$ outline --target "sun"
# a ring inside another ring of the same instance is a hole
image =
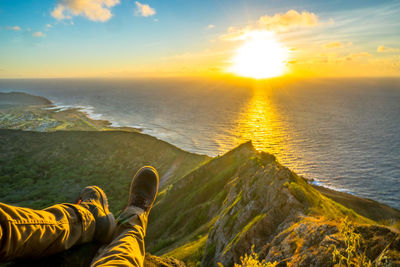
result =
[[[244,44],[236,50],[236,52],[232,60],[232,66],[227,70],[239,76],[248,77],[259,79],[275,77],[280,76],[286,72],[286,64],[289,54],[288,49],[283,46],[277,41],[273,32],[265,31],[254,31],[247,33],[244,37],[246,40]]]

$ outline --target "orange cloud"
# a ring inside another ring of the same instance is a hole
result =
[[[143,4],[137,1],[134,3],[136,4],[136,8],[135,13],[137,16],[141,16],[146,17],[155,15],[156,13],[155,9],[146,4]]]
[[[329,49],[332,48],[342,48],[344,46],[342,42],[332,42],[324,44],[323,43],[323,48]]]
[[[74,16],[78,16],[79,15],[84,16],[93,21],[99,21],[104,22],[110,19],[112,16],[110,8],[118,4],[119,4],[119,0],[84,0],[86,1],[78,0],[60,0],[58,5],[54,8],[50,15],[59,20],[70,19]]]
[[[266,30],[274,32],[285,32],[296,29],[310,27],[314,27],[323,24],[319,22],[318,16],[311,12],[303,11],[300,13],[297,11],[292,9],[284,13],[278,13],[271,16],[267,15],[260,17],[254,25],[250,25],[243,28],[228,27],[228,33],[227,33],[220,36],[220,40],[231,41],[243,40],[247,38],[249,33],[256,31],[264,31]]]
[[[228,29],[228,33],[224,34],[220,36],[220,39],[226,41],[234,41],[243,40],[247,39],[249,34],[254,31],[252,27],[249,26],[244,28],[238,29],[234,27],[229,27]]]
[[[387,53],[396,52],[400,52],[400,49],[396,48],[392,48],[386,47],[382,45],[381,45],[377,47],[377,52],[382,53],[389,52]]]
[[[358,58],[368,57],[373,56],[367,52],[361,52],[359,53],[354,53],[350,54],[345,58],[348,60],[350,60]]]
[[[318,18],[314,13],[303,11],[300,13],[297,11],[292,9],[284,13],[278,13],[271,16],[266,15],[259,18],[258,24],[265,29],[270,30],[278,31],[285,30],[292,28],[307,27],[314,27],[320,25]]]

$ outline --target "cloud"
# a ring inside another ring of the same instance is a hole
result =
[[[265,29],[269,30],[278,31],[287,30],[292,28],[309,27],[314,27],[320,25],[319,21],[318,16],[311,12],[303,11],[300,13],[297,11],[292,9],[284,13],[277,13],[272,16],[266,15],[259,18],[258,24]]]
[[[331,43],[327,43],[322,45],[324,49],[325,48],[327,49],[334,48],[342,48],[344,46],[342,42],[329,42]]]
[[[221,38],[219,39],[231,41],[241,40],[245,39],[245,35],[252,31],[259,31],[266,30],[274,32],[287,32],[301,28],[306,28],[319,26],[325,24],[320,22],[317,15],[313,13],[306,11],[299,12],[295,10],[291,9],[285,13],[277,13],[271,16],[265,15],[259,18],[257,22],[242,28],[229,27],[227,31],[229,32],[219,37]],[[334,23],[331,19],[328,24]]]
[[[350,54],[344,58],[347,59],[345,60],[350,61],[356,59],[368,57],[373,56],[367,52],[361,52],[359,53],[354,53]]]
[[[99,21],[104,22],[110,19],[112,16],[110,8],[116,5],[121,1],[118,0],[59,0],[58,4],[51,13],[53,17],[59,20],[70,19],[74,16],[82,16],[86,17],[90,20],[95,21]]]
[[[302,59],[303,63],[312,64],[330,63],[337,64],[341,63],[340,64],[351,61],[354,62],[361,62],[368,58],[372,59],[372,55],[370,53],[366,52],[351,53],[343,56],[333,52],[326,52],[328,53],[323,53],[319,54],[314,57],[308,57],[308,61]]]
[[[46,29],[47,29],[54,27],[50,24],[46,24]]]
[[[155,9],[146,4],[143,4],[137,1],[134,3],[136,4],[135,15],[140,16],[146,17],[155,15],[156,13]]]
[[[6,28],[5,26],[4,29],[8,30],[19,31],[21,30],[20,26],[7,26]],[[0,30],[2,28],[4,27],[1,27],[0,26]]]
[[[247,37],[252,31],[256,31],[251,27],[249,26],[244,28],[238,29],[234,27],[229,27],[228,29],[228,33],[224,34],[220,36],[220,39],[226,41],[234,41],[243,40],[247,39]]]
[[[377,47],[377,52],[382,53],[388,52],[386,53],[400,52],[400,49],[398,48],[392,48],[386,47],[382,45],[381,45]]]
[[[211,24],[210,24],[205,28],[208,30],[216,27],[214,26],[216,25]]]
[[[44,33],[40,32],[36,32],[31,35],[34,37],[45,37],[46,35]]]

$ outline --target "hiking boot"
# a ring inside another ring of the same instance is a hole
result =
[[[109,211],[108,206],[108,201],[105,193],[102,189],[97,186],[86,186],[80,193],[78,200],[78,204],[88,209],[93,215],[96,221],[95,231],[93,239],[102,243],[106,243],[110,242],[113,236],[116,226],[116,222],[113,214]]]
[[[137,207],[145,211],[147,215],[148,215],[156,198],[158,192],[159,184],[159,177],[156,169],[150,166],[144,166],[137,171],[131,182],[130,189],[130,194],[127,207]]]

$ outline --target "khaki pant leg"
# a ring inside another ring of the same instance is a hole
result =
[[[68,249],[74,245],[91,241],[93,237],[95,229],[95,220],[91,212],[82,206],[71,204],[61,204],[55,205],[43,210],[34,210],[26,208],[16,207],[0,203],[0,241],[0,261],[6,261],[18,258],[33,258],[44,257]]]
[[[145,247],[144,240],[147,224],[147,215],[142,209],[133,208],[123,212],[119,219],[119,224],[113,240],[110,244],[100,249],[96,256],[92,262],[91,267],[106,266],[129,266],[142,267],[145,256]],[[127,219],[121,219],[123,218],[129,218]]]

